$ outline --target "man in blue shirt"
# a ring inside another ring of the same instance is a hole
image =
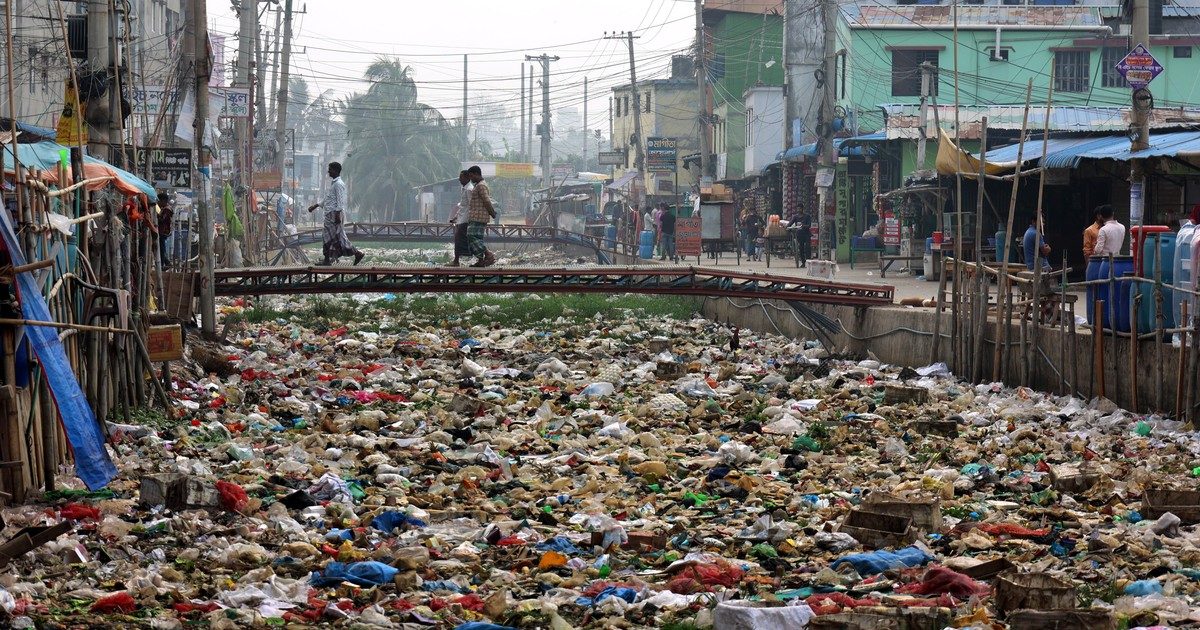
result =
[[[1049,264],[1046,258],[1050,250],[1049,245],[1043,239],[1040,253],[1036,253],[1038,236],[1037,223],[1036,215],[1030,219],[1030,224],[1025,233],[1023,239],[1024,260],[1028,270],[1032,271],[1035,267],[1035,260],[1040,259],[1041,263],[1043,269],[1049,269]]]

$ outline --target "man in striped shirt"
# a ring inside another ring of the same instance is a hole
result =
[[[470,196],[469,207],[467,219],[467,240],[469,253],[479,258],[471,267],[488,267],[495,263],[495,257],[487,248],[483,240],[487,224],[496,217],[496,211],[490,193],[490,189],[483,179],[481,169],[478,165],[470,167],[467,171],[474,186]]]

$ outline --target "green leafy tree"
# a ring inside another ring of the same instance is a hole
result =
[[[416,186],[447,180],[456,176],[459,169],[458,155],[461,149],[461,131],[450,123],[434,108],[419,102],[417,87],[412,77],[412,69],[398,60],[381,57],[366,70],[364,78],[372,85],[365,92],[355,93],[342,102],[340,108],[346,124],[347,139],[346,178],[353,192],[353,204],[366,215],[391,220],[410,218]]]

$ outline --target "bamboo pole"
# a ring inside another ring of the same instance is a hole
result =
[[[1156,371],[1156,409],[1161,412],[1165,410],[1164,391],[1163,345],[1164,331],[1164,311],[1162,283],[1162,268],[1164,263],[1160,235],[1156,232],[1153,236],[1155,242],[1154,249],[1156,264],[1154,294],[1156,329],[1155,357]]]
[[[1175,413],[1174,417],[1177,421],[1182,419],[1182,407],[1184,391],[1184,370],[1187,359],[1188,349],[1187,331],[1181,332],[1181,341],[1178,356],[1176,386]],[[1188,302],[1181,302],[1180,315],[1182,321],[1187,321],[1188,317]]]
[[[1061,365],[1060,376],[1060,395],[1068,395],[1071,391],[1068,387],[1073,388],[1075,383],[1073,374],[1068,382],[1067,371],[1068,361],[1066,347],[1067,332],[1066,328],[1067,310],[1066,288],[1067,284],[1067,256],[1064,248],[1062,255],[1062,263],[1058,311],[1059,337],[1059,360]]]
[[[1195,426],[1195,417],[1197,390],[1197,371],[1200,366],[1200,317],[1195,317],[1192,324],[1192,328],[1189,340],[1190,349],[1189,358],[1190,363],[1188,371],[1187,406],[1185,415],[1188,425]]]
[[[1004,293],[1006,320],[1003,328],[1004,336],[997,344],[997,359],[993,368],[993,380],[1000,380],[1005,367],[1010,363],[1007,342],[1012,313],[1012,289],[1007,262],[1012,258],[1011,253],[1014,238],[1013,227],[1020,182],[1020,177],[1014,177],[1010,200],[1005,232],[1006,243],[1001,285],[998,290]],[[1022,122],[1022,134],[1018,141],[1017,169],[1022,166],[1024,154],[1024,137],[1027,126],[1032,93],[1032,77],[1027,82],[1026,96]]]
[[[984,336],[986,327],[987,309],[984,291],[986,286],[985,275],[982,268],[982,224],[984,205],[988,125],[988,119],[985,115],[981,120],[979,174],[977,181],[977,191],[975,225],[975,248],[974,298],[977,303],[972,310],[973,344],[971,355],[971,380],[976,383],[981,382],[983,375]]]
[[[1102,398],[1106,397],[1105,384],[1104,354],[1103,341],[1103,330],[1093,328],[1093,382],[1097,387],[1097,395]],[[1103,304],[1102,300],[1098,299],[1094,301],[1094,312],[1100,312]]]
[[[1138,304],[1140,303],[1141,295],[1135,292],[1130,301],[1129,314],[1130,312],[1131,330],[1134,333],[1130,335],[1129,352],[1130,387],[1131,393],[1131,409],[1134,413],[1138,413],[1138,385],[1137,362],[1138,349],[1137,322],[1136,316]]]

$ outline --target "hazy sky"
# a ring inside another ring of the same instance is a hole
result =
[[[493,111],[502,106],[517,108],[522,64],[526,55],[551,54],[562,58],[551,64],[551,107],[582,107],[584,76],[589,77],[589,128],[607,128],[608,98],[613,85],[629,82],[628,52],[625,41],[603,40],[605,32],[634,30],[638,79],[665,77],[669,71],[670,56],[691,46],[694,36],[694,3],[690,0],[457,0],[442,2],[415,0],[294,0],[294,11],[307,10],[295,16],[292,73],[305,77],[317,90],[331,89],[340,95],[366,88],[360,78],[368,65],[380,55],[391,55],[413,67],[422,101],[440,108],[447,117],[461,116],[463,54],[469,55],[469,103]],[[230,35],[238,29],[236,14],[221,0],[209,0],[210,29]],[[226,61],[235,61],[237,39],[227,39]],[[268,29],[274,29],[274,16],[268,13],[262,20]],[[487,118],[475,117],[474,124],[487,124]]]

